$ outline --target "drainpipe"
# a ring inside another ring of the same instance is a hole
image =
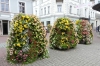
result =
[[[1,35],[3,35],[3,25],[2,27],[3,24],[1,19]]]

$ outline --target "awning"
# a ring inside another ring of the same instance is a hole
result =
[[[95,5],[91,8],[98,11],[100,11],[100,3],[99,3]]]

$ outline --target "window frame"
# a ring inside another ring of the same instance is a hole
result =
[[[2,12],[9,12],[9,0],[8,0],[8,2],[6,0],[3,0],[3,2],[1,2],[1,0],[0,0],[0,6],[1,7],[0,9]],[[2,7],[2,3],[4,6]],[[2,9],[2,8],[4,8]]]
[[[21,13],[25,13],[25,6],[25,2],[19,2],[19,12]],[[24,5],[22,5],[23,3]],[[20,3],[21,3],[21,4],[20,5]],[[20,7],[21,7],[21,8],[20,9]],[[24,8],[24,9],[23,10],[23,8]]]
[[[72,5],[70,5],[69,9],[69,13],[72,14]]]
[[[57,12],[60,13],[62,12],[62,4],[58,4],[57,7]],[[60,7],[59,8],[59,6],[60,6]]]

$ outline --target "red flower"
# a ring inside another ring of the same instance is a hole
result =
[[[74,40],[71,40],[71,43],[74,43]]]

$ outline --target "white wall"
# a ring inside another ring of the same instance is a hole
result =
[[[32,14],[33,10],[32,12],[33,8],[32,10],[32,1],[30,0],[8,0],[10,1],[9,5],[10,3],[10,12],[15,13],[19,13],[19,2],[24,2],[25,4],[25,13],[28,14]]]
[[[89,18],[89,11],[93,12],[91,13],[93,14],[90,14],[90,16],[92,20],[95,19],[95,13],[93,13],[95,11],[91,10],[93,9],[89,7],[91,6],[86,7],[88,6],[85,4],[89,2],[89,0],[63,0],[63,3],[56,3],[56,0],[43,0],[43,1],[42,5],[40,2],[39,4],[40,0],[37,0],[38,5],[34,5],[35,3],[34,1],[33,6],[34,10],[33,8],[33,13],[38,16],[41,20],[42,21],[45,23],[46,26],[46,21],[50,20],[52,25],[53,25],[54,22],[56,18],[61,17],[65,17],[63,16],[68,17],[69,17],[73,20],[75,20],[79,18],[80,17],[85,17]],[[57,12],[57,4],[62,4],[62,12],[60,13]],[[47,7],[50,6],[50,14],[47,14],[47,12],[46,12],[46,15],[44,15],[44,9],[46,6],[46,11],[47,11],[48,11]],[[70,15],[69,11],[69,8],[71,4],[72,6],[72,12]],[[43,15],[41,15],[41,8],[43,8]],[[37,14],[35,14],[35,9],[37,9]],[[87,10],[85,13],[85,9],[87,9]],[[76,10],[79,9],[79,12]],[[86,13],[86,15],[84,14]],[[77,14],[78,13],[80,14]]]

